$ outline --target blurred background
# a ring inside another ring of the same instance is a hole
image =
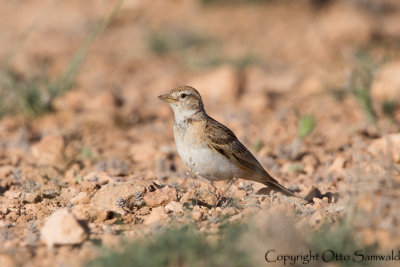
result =
[[[179,85],[192,85],[202,94],[207,113],[232,129],[238,137],[260,160],[263,166],[286,186],[304,196],[313,191],[316,203],[296,212],[296,227],[305,226],[323,233],[320,237],[298,237],[299,243],[309,248],[322,246],[340,233],[344,236],[336,246],[341,249],[347,239],[360,241],[345,248],[351,251],[359,244],[385,250],[398,245],[399,200],[396,190],[399,184],[400,118],[400,2],[396,0],[185,0],[144,1],[136,0],[115,1],[103,0],[78,1],[38,0],[12,1],[0,0],[0,180],[1,220],[0,241],[6,242],[0,253],[0,262],[25,265],[20,260],[30,259],[32,266],[46,266],[54,261],[67,263],[72,252],[80,251],[72,266],[77,266],[94,257],[93,238],[114,244],[119,237],[115,218],[98,219],[88,215],[92,197],[104,184],[137,179],[156,180],[176,189],[178,203],[191,186],[190,176],[177,155],[172,132],[173,115],[168,106],[158,100],[157,96]],[[90,238],[82,246],[59,249],[56,254],[50,253],[41,244],[39,231],[46,217],[58,207],[73,207],[74,216],[90,223]],[[296,206],[278,199],[275,210],[269,206],[270,200],[263,198],[245,198],[233,195],[244,200],[241,207],[235,205],[235,222],[241,222],[256,211],[247,208],[257,206],[265,213],[254,225],[287,212],[293,214]],[[189,215],[189,221],[204,230],[222,222],[213,220],[223,213],[224,207],[214,213],[213,208],[195,207],[184,209],[191,214],[199,209],[206,215]],[[260,189],[256,184],[238,181],[235,188],[247,197]],[[151,228],[149,223],[140,228],[123,230],[136,238]],[[73,206],[70,200],[81,192],[88,193]],[[132,223],[133,218],[125,214],[117,220],[123,223]],[[152,214],[153,207],[141,214],[143,220]],[[91,179],[94,172],[100,178],[99,187]],[[266,245],[260,240],[261,263]],[[160,221],[168,221],[165,216],[155,214]],[[199,186],[206,186],[205,181],[199,180]],[[272,240],[281,240],[277,233]],[[47,198],[49,190],[56,193]],[[272,232],[263,233],[271,238]],[[277,228],[276,233],[286,232]]]

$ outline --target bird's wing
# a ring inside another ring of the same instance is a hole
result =
[[[243,168],[247,169],[249,171],[264,177],[264,179],[258,182],[265,184],[273,190],[280,192],[287,196],[295,196],[293,192],[282,186],[279,182],[269,175],[249,150],[238,140],[232,131],[220,123],[211,118],[206,122],[205,139],[207,143],[211,148],[234,162]],[[250,178],[248,177],[237,177],[240,178]]]
[[[261,165],[253,155],[237,138],[232,131],[220,123],[215,120],[211,118],[206,123],[205,135],[205,139],[207,143],[211,148],[234,162],[240,166],[261,175],[269,177],[268,173],[264,169]]]

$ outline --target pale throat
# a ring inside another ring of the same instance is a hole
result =
[[[195,119],[204,115],[205,113],[204,109],[200,107],[194,108],[196,109],[191,109],[186,107],[171,105],[173,112],[174,112],[175,124],[180,124],[187,123],[189,120],[194,119]]]

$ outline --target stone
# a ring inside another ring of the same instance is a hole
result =
[[[27,192],[23,192],[21,196],[24,202],[27,203],[37,203],[41,201],[42,199],[42,195],[40,193],[36,192],[31,193]]]
[[[51,136],[46,136],[41,139],[38,143],[32,146],[31,152],[37,163],[43,165],[56,165],[62,162],[63,158],[64,140],[62,136],[58,135]]]
[[[377,139],[371,142],[367,149],[368,152],[375,156],[383,156],[387,155],[391,157],[394,163],[400,163],[400,133],[396,133],[394,134],[390,134]]]
[[[96,209],[103,210],[107,210],[115,212],[121,214],[125,214],[125,209],[131,209],[135,206],[139,207],[144,204],[143,199],[144,194],[147,192],[152,183],[144,180],[136,180],[129,182],[118,182],[106,185],[102,187],[98,190],[94,196],[91,201],[91,206]]]
[[[156,191],[147,193],[144,197],[145,204],[151,208],[160,206],[161,205],[166,205],[170,200],[167,194],[165,194],[157,192],[158,190]]]
[[[193,208],[192,212],[192,216],[191,216],[194,221],[198,221],[203,220],[206,216],[207,212],[204,207],[199,207],[201,206],[197,205]]]
[[[175,201],[172,201],[166,205],[165,208],[165,212],[168,213],[177,213],[179,214],[184,212],[183,208],[183,204],[179,202]]]
[[[10,190],[5,192],[5,196],[8,197],[9,200],[15,199],[19,199],[20,195],[21,197],[22,192],[20,191],[12,191]]]
[[[151,208],[148,207],[148,206],[144,206],[142,207],[134,213],[137,215],[142,216],[147,215],[151,213]]]
[[[146,216],[143,222],[144,225],[150,225],[156,223],[162,224],[167,218],[168,217],[165,212],[164,207],[156,207],[158,208],[153,208],[151,212],[148,216]]]
[[[90,214],[91,220],[94,220],[96,222],[103,222],[105,221],[113,218],[112,212],[103,210],[96,213],[91,212]]]
[[[99,183],[86,181],[81,181],[83,182],[79,182],[80,191],[86,192],[90,194],[93,194],[98,191],[101,187]]]
[[[146,194],[143,199],[146,205],[150,207],[156,207],[161,205],[165,206],[167,204],[171,201],[177,200],[177,193],[175,188],[169,187],[168,188],[167,186],[162,188],[155,191],[146,193]]]
[[[216,206],[219,200],[218,195],[217,189],[211,185],[207,184],[206,185],[199,188],[193,188],[188,191],[184,194],[180,200],[181,203],[190,202],[194,202],[197,200],[199,205],[204,205],[209,207],[213,207]]]
[[[78,222],[72,213],[66,208],[62,208],[52,213],[46,220],[40,232],[41,234],[41,240],[50,248],[56,245],[71,245],[80,244],[87,239],[88,236],[85,230]]]

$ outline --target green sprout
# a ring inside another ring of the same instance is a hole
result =
[[[307,136],[312,133],[315,127],[315,123],[316,125],[315,119],[313,115],[305,115],[301,117],[299,122],[298,125],[298,135],[300,139],[303,139]]]

